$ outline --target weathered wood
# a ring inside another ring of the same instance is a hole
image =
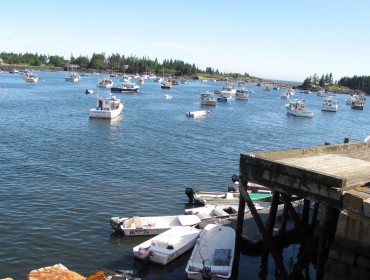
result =
[[[298,229],[300,233],[302,240],[305,241],[307,240],[307,233],[305,229],[302,225],[301,221],[298,215],[295,210],[290,201],[290,197],[287,194],[283,193],[281,195],[288,210],[295,223],[295,225]]]
[[[242,239],[242,235],[244,219],[245,205],[245,201],[243,196],[241,195],[239,199],[239,205],[237,217],[236,233],[235,240],[234,260],[233,264],[232,273],[232,279],[237,279],[238,277],[238,271],[240,256]]]
[[[300,249],[302,250],[302,252],[298,260],[294,266],[294,268],[291,274],[290,275],[291,279],[299,279],[302,278],[296,275],[300,275],[303,268],[307,267],[309,263],[310,259],[310,257],[316,249],[317,247],[319,231],[319,227],[316,227],[313,233],[307,241],[304,247]]]
[[[309,214],[310,202],[309,200],[305,199],[304,198],[304,203],[303,207],[302,218],[301,217],[302,223],[305,229],[307,229],[308,225]]]
[[[350,143],[347,137],[344,144],[333,145],[327,142],[328,145],[298,149],[262,152],[244,153],[240,155],[240,169],[239,174],[242,181],[240,191],[242,196],[250,209],[256,223],[264,239],[264,246],[269,249],[274,259],[277,268],[282,272],[284,279],[287,275],[282,259],[282,256],[272,238],[271,227],[274,221],[269,221],[266,229],[263,224],[246,190],[243,186],[250,182],[263,185],[269,188],[275,193],[279,193],[285,202],[284,214],[281,230],[284,230],[284,218],[286,223],[288,210],[303,238],[301,248],[302,252],[295,266],[292,276],[301,274],[301,270],[308,265],[310,257],[317,248],[317,242],[319,250],[317,264],[316,279],[322,279],[324,274],[324,267],[329,245],[328,222],[329,218],[328,209],[334,208],[339,210],[342,206],[343,191],[363,186],[370,181],[370,142]],[[290,194],[305,199],[302,219],[298,216],[289,200]],[[314,200],[315,204],[312,216],[310,230],[308,230],[309,210],[309,202]],[[320,203],[323,208],[320,218],[320,227],[316,225]],[[261,258],[264,266],[269,253],[265,250]],[[275,215],[270,208],[270,219],[273,220]]]
[[[285,192],[306,198],[310,200],[322,202],[334,208],[340,208],[342,203],[342,191],[363,185],[370,181],[370,143],[364,142],[356,143],[322,146],[301,149],[297,149],[269,152],[264,152],[241,154],[240,159],[240,175],[248,177],[253,182],[273,188],[281,192]]]
[[[275,224],[278,206],[280,195],[279,191],[275,191],[274,190],[270,208],[269,217],[266,230],[268,235],[272,238],[273,231]],[[263,247],[261,258],[261,267],[267,269],[268,259],[269,252],[267,244],[264,242]]]
[[[284,279],[287,279],[287,272],[284,265],[283,260],[282,254],[276,248],[272,239],[268,234],[264,225],[248,193],[246,188],[243,186],[247,186],[248,182],[244,177],[240,176],[241,181],[240,188],[240,192],[247,204],[259,229],[264,239],[264,241],[268,247],[275,261],[276,266],[279,271]]]

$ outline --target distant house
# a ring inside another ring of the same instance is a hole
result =
[[[3,59],[0,58],[0,65],[3,65],[4,63]]]

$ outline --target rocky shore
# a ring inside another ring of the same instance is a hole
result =
[[[53,279],[58,280],[109,280],[123,279],[138,280],[142,278],[137,278],[132,275],[132,271],[112,271],[106,270],[102,271],[98,271],[91,275],[87,277],[85,277],[75,272],[70,270],[62,264],[55,264],[55,265],[47,267],[40,268],[32,271],[27,275],[26,280],[49,280]],[[16,279],[10,278],[2,278],[1,280],[14,280]]]

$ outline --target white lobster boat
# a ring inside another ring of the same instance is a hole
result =
[[[72,82],[77,82],[81,81],[81,79],[80,75],[75,72],[71,72],[69,76],[65,78],[65,81]]]
[[[101,88],[105,88],[109,89],[113,87],[114,85],[114,81],[108,77],[101,77],[98,81],[98,82],[97,86]]]
[[[287,103],[285,107],[286,109],[288,114],[300,117],[313,117],[314,115],[314,113],[313,112],[306,109],[305,106],[305,102],[302,101],[298,99],[296,99],[291,101],[290,101],[288,105]]]
[[[337,112],[338,108],[338,101],[332,98],[334,97],[330,96],[326,96],[323,101],[321,110],[323,111],[336,112]]]
[[[115,96],[111,96],[108,98],[98,98],[97,105],[96,107],[89,110],[89,117],[92,118],[112,119],[120,115],[124,107],[123,103],[120,102],[122,101]]]
[[[133,248],[133,253],[135,257],[143,261],[149,260],[150,261],[161,265],[165,265],[189,250],[194,246],[197,239],[202,230],[193,227],[185,226],[176,226],[142,243],[138,245]]]
[[[201,105],[212,106],[216,106],[217,101],[216,100],[214,94],[207,91],[208,92],[202,93],[201,94],[200,99]]]

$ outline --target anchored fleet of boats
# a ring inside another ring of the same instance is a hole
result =
[[[105,76],[99,78],[97,84],[98,88],[108,89],[112,92],[117,93],[134,93],[139,92],[140,86],[144,84],[144,79],[153,79],[153,82],[160,83],[160,89],[170,90],[174,86],[180,85],[178,80],[172,77],[165,79],[147,72],[142,75],[137,74],[133,75],[128,75],[124,74],[121,78],[122,84],[118,87],[110,77],[119,77],[118,73]],[[247,101],[254,92],[247,89],[245,81],[234,84],[227,81],[223,85],[219,90],[201,92],[199,99],[201,106],[213,106],[224,103],[226,105],[233,100],[243,100]],[[314,111],[307,108],[307,101],[303,98],[292,98],[295,94],[294,89],[277,86],[273,86],[273,90],[282,90],[280,97],[289,101],[285,106],[287,114],[298,117],[304,117],[311,118],[315,115]],[[111,119],[120,115],[123,109],[123,102],[113,95],[106,98],[98,98],[98,103],[96,107],[89,110],[89,118],[102,118]],[[323,98],[321,105],[321,111],[332,112],[337,112],[339,108],[339,103],[329,91],[325,90],[317,90],[317,96]],[[346,99],[346,104],[355,110],[363,110],[365,105],[366,97],[362,94],[353,94]],[[38,75],[30,69],[22,71],[13,68],[9,73],[23,73],[24,80],[29,83],[37,83],[39,79]],[[199,118],[209,116],[211,111],[209,110],[194,110],[185,112],[185,115],[191,118]],[[75,68],[70,68],[69,75],[65,77],[65,81],[77,83],[81,81],[81,76],[77,73]],[[182,76],[180,84],[186,84],[188,79]],[[93,94],[94,90],[90,89],[86,89],[85,94]],[[164,94],[165,99],[172,99],[174,95]],[[263,91],[269,92],[270,87],[264,84]],[[305,89],[302,93],[307,94],[312,92]],[[138,79],[135,83],[131,82],[131,78]],[[91,74],[83,73],[82,76],[88,76]],[[262,84],[257,84],[257,86],[262,86]],[[203,82],[209,80],[202,80]]]

